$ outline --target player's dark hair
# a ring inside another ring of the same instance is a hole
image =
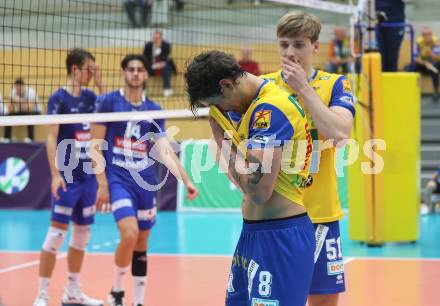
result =
[[[143,65],[146,70],[148,69],[147,61],[143,55],[139,54],[129,54],[125,56],[121,62],[121,67],[124,71],[126,69],[130,61],[135,60],[141,61]]]
[[[91,53],[84,49],[80,48],[75,48],[70,50],[69,50],[67,55],[66,62],[67,73],[70,75],[72,71],[72,65],[77,65],[80,69],[87,59],[92,59],[90,60],[95,61],[95,58]]]
[[[233,55],[230,55],[220,51],[214,50],[213,51],[203,52],[195,57],[186,64],[186,69],[184,75],[186,82],[186,90],[189,96],[190,107],[193,113],[196,113],[197,109],[201,106],[200,101],[204,99],[216,96],[221,95],[221,90],[220,81],[223,79],[230,79],[234,81],[243,76],[244,72],[240,67]]]
[[[24,85],[25,84],[24,80],[20,77],[21,78],[17,78],[14,83],[16,85]]]

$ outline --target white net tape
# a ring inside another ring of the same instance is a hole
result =
[[[157,111],[122,112],[108,113],[69,114],[63,115],[35,115],[13,116],[4,116],[0,117],[0,126],[12,126],[35,125],[66,124],[88,122],[104,122],[127,121],[135,121],[142,120],[151,121],[155,119],[171,119],[176,118],[180,119],[187,118],[193,118],[194,116],[190,110],[159,110]],[[209,109],[207,108],[200,108],[196,114],[200,117],[205,117],[208,115]]]

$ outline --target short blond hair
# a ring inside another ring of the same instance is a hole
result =
[[[318,40],[322,25],[320,19],[316,16],[312,14],[301,11],[291,11],[283,16],[279,21],[277,27],[277,36],[291,38],[299,36],[304,36],[308,38],[313,42]]]

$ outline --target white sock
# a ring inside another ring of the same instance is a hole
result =
[[[118,292],[123,291],[123,283],[125,275],[129,272],[129,266],[125,267],[118,267],[116,264],[114,267],[114,281],[112,289],[113,291]]]
[[[144,305],[145,290],[146,284],[146,276],[133,276],[134,300],[134,305],[138,305],[139,304]]]
[[[79,273],[74,273],[68,272],[68,280],[67,287],[69,291],[80,288],[80,280]]]
[[[39,282],[39,292],[45,291],[47,294],[49,285],[50,281],[50,278],[43,277],[39,277],[38,284]]]

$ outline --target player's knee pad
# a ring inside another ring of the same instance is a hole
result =
[[[69,246],[75,249],[80,251],[84,251],[89,241],[90,237],[90,225],[74,225],[73,228],[71,237],[69,242]]]
[[[62,229],[51,226],[50,226],[47,233],[45,240],[43,244],[42,249],[48,253],[57,254],[59,250],[63,244],[66,234],[67,231]]]
[[[132,276],[146,276],[147,274],[147,255],[146,251],[134,251],[133,253],[131,271],[132,269]]]

